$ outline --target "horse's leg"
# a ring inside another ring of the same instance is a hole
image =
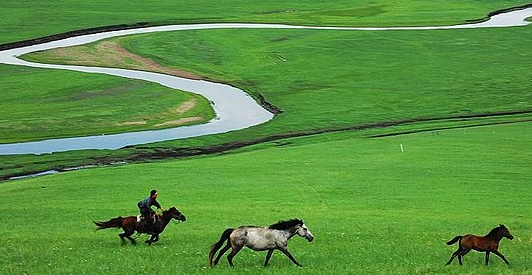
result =
[[[158,235],[160,234],[152,234],[150,238],[151,239],[149,239],[144,242],[149,244],[147,245],[151,245],[153,243],[158,241],[159,239]]]
[[[287,249],[286,247],[279,247],[278,249],[282,252],[295,264],[300,267],[302,267],[302,265],[295,260],[295,259]]]
[[[270,259],[274,251],[274,249],[269,249],[267,253],[267,254],[264,265],[265,267],[267,266]]]
[[[489,257],[490,251],[486,251],[485,260],[485,265],[487,266],[489,261]]]
[[[503,255],[503,254],[496,250],[493,250],[495,251],[491,251],[498,256],[508,265],[509,265],[509,263]]]
[[[125,237],[130,240],[133,245],[135,245],[137,244],[135,239],[131,238],[131,235],[133,235],[137,229],[138,225],[135,220],[134,222],[123,226],[124,232],[124,237]]]
[[[121,240],[121,244],[122,246],[125,245],[126,241],[125,240],[125,231],[124,233],[120,233],[119,236]]]
[[[133,245],[136,245],[136,240],[131,237],[131,235],[135,234],[134,233],[133,229],[132,231],[128,232],[127,231],[125,237],[130,240]]]
[[[218,255],[215,260],[214,263],[214,267],[219,261],[219,260],[223,255],[231,246],[229,241],[228,239],[226,246],[219,251]]]
[[[149,239],[144,242],[149,244],[147,245],[151,245],[151,244],[158,241],[159,239],[159,234],[152,234],[150,238],[151,239]]]
[[[458,248],[458,250],[454,252],[449,260],[446,264],[446,265],[450,265],[456,256],[458,256],[460,251],[461,251],[461,248]]]
[[[231,267],[234,267],[233,261],[232,261],[234,257],[243,247],[244,246],[234,246],[233,245],[232,250],[228,256],[227,255],[227,259]]]
[[[462,260],[463,256],[464,256],[469,253],[469,251],[471,250],[467,249],[462,248],[462,249],[458,255],[459,264],[462,265]]]
[[[131,239],[131,235],[135,232],[131,230],[128,230],[124,232],[125,233],[119,234],[119,235],[122,241],[122,245],[126,244],[125,243],[124,238],[130,239],[129,240],[133,243],[131,244],[136,245],[136,241],[132,238]]]

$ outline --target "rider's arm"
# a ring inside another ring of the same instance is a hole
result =
[[[164,208],[163,210],[161,206],[156,200],[152,200],[152,205],[156,207],[158,209],[160,209],[164,211]]]

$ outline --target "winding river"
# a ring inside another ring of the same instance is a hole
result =
[[[132,29],[79,36],[41,44],[13,49],[0,52],[0,63],[40,68],[68,70],[91,73],[99,73],[154,82],[172,88],[186,91],[202,95],[210,101],[216,114],[216,118],[204,124],[166,129],[81,137],[51,139],[31,142],[0,144],[0,155],[27,154],[40,154],[73,150],[94,149],[116,149],[128,146],[221,133],[238,130],[264,123],[272,119],[274,115],[264,109],[259,105],[246,93],[239,89],[228,85],[200,80],[193,80],[156,73],[123,69],[62,65],[44,64],[29,62],[19,59],[18,56],[32,52],[70,46],[85,44],[108,38],[136,34],[169,31],[200,30],[205,29],[226,29],[230,28],[241,29],[300,29],[333,30],[378,31],[395,30],[427,30],[450,29],[486,28],[524,26],[530,23],[524,20],[532,15],[532,8],[528,8],[497,15],[484,22],[480,23],[446,26],[408,27],[370,28],[344,27],[320,27],[273,24],[209,24],[175,25]]]

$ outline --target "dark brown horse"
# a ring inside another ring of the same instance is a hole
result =
[[[125,231],[119,235],[123,246],[125,243],[125,238],[129,239],[133,243],[131,244],[136,244],[136,242],[131,236],[136,231],[140,234],[144,233],[145,234],[151,235],[151,239],[144,241],[150,245],[155,242],[159,241],[159,235],[163,232],[165,228],[172,219],[175,219],[181,221],[185,221],[186,217],[175,207],[171,207],[171,208],[163,212],[159,219],[152,226],[152,232],[146,232],[145,227],[141,221],[141,223],[137,222],[137,216],[119,217],[111,219],[107,221],[101,222],[93,222],[98,226],[96,230],[111,228],[121,228]]]
[[[493,229],[485,236],[478,236],[469,234],[464,236],[457,236],[445,244],[451,245],[459,241],[459,245],[458,250],[453,253],[450,259],[447,263],[447,265],[451,264],[454,258],[458,256],[459,264],[462,265],[462,257],[466,255],[469,251],[474,250],[481,252],[486,252],[485,260],[485,264],[488,265],[489,257],[490,253],[493,253],[498,256],[507,264],[510,264],[506,259],[498,250],[499,243],[502,238],[505,237],[511,240],[514,238],[506,226],[500,223],[500,226]]]

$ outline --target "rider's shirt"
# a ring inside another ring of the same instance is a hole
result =
[[[146,199],[139,201],[138,206],[141,210],[147,210],[149,211],[151,206],[155,206],[158,210],[159,209],[161,208],[160,204],[155,200],[157,199],[152,199],[151,197],[147,197]]]

